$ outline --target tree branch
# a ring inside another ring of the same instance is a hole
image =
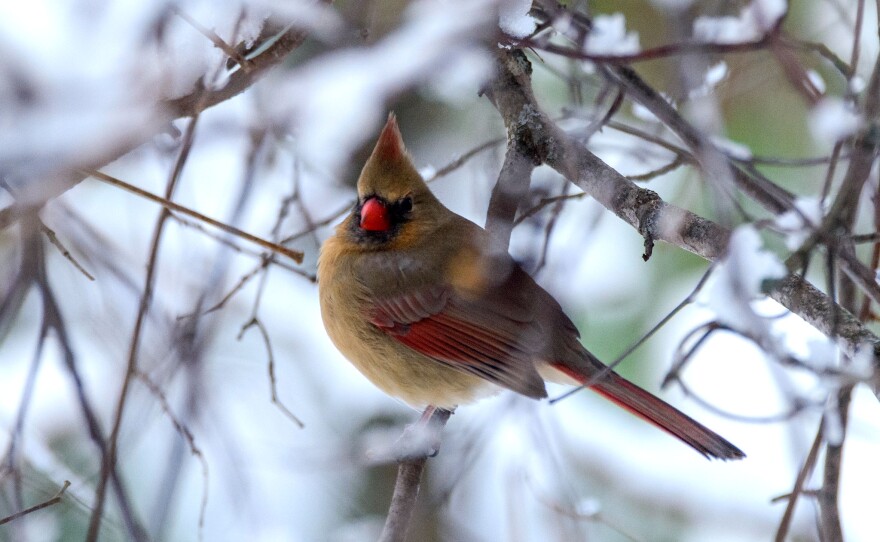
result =
[[[497,56],[498,79],[508,83],[494,88],[493,102],[506,123],[517,125],[530,131],[536,154],[533,158],[553,168],[639,232],[645,238],[646,256],[650,256],[650,248],[656,240],[665,241],[714,262],[725,254],[730,232],[716,223],[663,201],[655,192],[640,187],[613,169],[553,123],[536,102],[530,88],[530,64],[521,50],[498,49]],[[850,313],[837,305],[806,280],[794,274],[790,274],[775,285],[768,295],[827,335],[841,339],[848,354],[854,354],[867,342],[874,351],[875,359],[880,351],[880,339]],[[773,190],[767,186],[760,186],[765,203],[783,210],[788,195]]]
[[[22,243],[21,269],[19,277],[28,284],[19,285],[25,292],[32,284],[39,292],[42,299],[43,316],[38,341],[37,356],[42,350],[43,344],[53,330],[61,349],[63,363],[71,379],[81,412],[88,428],[89,435],[103,457],[106,457],[108,446],[103,434],[98,416],[87,395],[78,364],[62,313],[50,283],[46,266],[43,242],[40,236],[40,222],[33,208],[32,213],[23,217],[21,229]],[[112,467],[107,474],[118,500],[121,514],[130,538],[134,540],[143,539],[144,530],[136,517],[128,494],[116,469]]]
[[[163,207],[157,219],[153,232],[144,283],[128,353],[127,368],[117,402],[107,451],[102,458],[102,467],[96,490],[95,501],[86,538],[87,542],[96,542],[99,536],[104,508],[106,483],[110,475],[115,469],[120,431],[131,384],[140,371],[138,366],[141,340],[146,319],[152,301],[155,275],[158,264],[159,250],[165,224],[171,213],[167,208]],[[170,201],[172,197],[191,149],[199,116],[195,116],[189,123],[185,133],[181,149],[167,183],[164,199]]]
[[[409,442],[403,442],[402,449],[405,456],[399,462],[398,472],[389,510],[383,530],[379,539],[380,542],[402,542],[406,540],[406,535],[414,510],[419,490],[421,477],[425,467],[429,453],[424,451],[424,446],[416,446],[421,449],[415,455],[411,453],[413,448],[408,446]],[[416,431],[427,430],[429,435],[438,437],[452,413],[448,410],[432,407],[428,407],[415,428]],[[400,441],[406,441],[408,436],[406,431]],[[413,440],[421,440],[423,445],[424,441],[417,436]],[[415,429],[411,426],[407,431]]]
[[[29,514],[56,504],[60,503],[66,490],[71,484],[70,482],[65,480],[60,490],[51,498],[43,502],[3,518],[0,518],[0,525],[6,524]]]
[[[88,175],[111,185],[121,188],[160,205],[166,210],[180,213],[189,216],[223,231],[248,241],[268,250],[288,257],[297,263],[303,263],[303,253],[253,235],[228,224],[214,219],[167,199],[156,195],[99,171],[88,171]]]
[[[805,493],[804,487],[817,461],[820,448],[823,441],[823,437],[824,423],[820,423],[813,443],[805,459],[796,479],[792,492],[784,497],[787,501],[787,505],[779,524],[774,540],[776,542],[785,542],[794,513],[797,501],[800,495]],[[775,498],[773,502],[778,501]]]
[[[531,74],[531,66],[525,66],[523,72],[499,72],[483,91],[493,103],[506,102],[495,107],[518,108],[522,114],[517,118],[504,118],[508,142],[505,159],[492,193],[487,211],[486,228],[504,247],[508,246],[518,208],[528,193],[532,170],[541,163],[537,158],[538,154],[533,137],[533,131],[529,124],[533,112],[523,102],[534,103],[535,99],[530,86],[521,81],[508,80],[512,78],[526,78],[526,83]],[[512,93],[505,93],[502,89],[515,86],[522,90],[522,96]]]
[[[837,402],[836,409],[840,414],[840,428],[841,434],[839,442],[827,444],[823,472],[823,484],[818,494],[821,519],[820,525],[821,539],[826,542],[840,542],[844,541],[838,503],[842,465],[842,458],[852,386],[851,385],[843,388],[828,400]]]
[[[163,129],[174,119],[193,117],[206,109],[232,98],[243,92],[259,80],[272,68],[278,65],[306,39],[306,32],[293,28],[281,29],[270,21],[266,26],[271,33],[264,31],[264,35],[270,34],[265,42],[275,39],[266,49],[248,60],[248,70],[240,69],[231,74],[224,85],[217,89],[207,90],[199,86],[186,95],[162,101],[158,105],[158,117],[155,124]],[[14,203],[0,210],[0,230],[7,228],[33,209],[38,208],[72,188],[86,178],[81,170],[97,170],[127,154],[152,138],[156,133],[151,133],[130,141],[124,141],[91,163],[69,164],[66,170],[58,172],[53,182],[40,182],[40,202],[29,201]]]
[[[186,95],[176,98],[163,101],[160,105],[173,118],[181,118],[192,117],[206,109],[230,99],[242,93],[262,77],[272,68],[279,64],[294,50],[301,45],[307,36],[307,32],[292,28],[283,30],[269,20],[267,27],[272,33],[266,41],[274,40],[267,48],[255,57],[248,59],[248,69],[239,69],[231,74],[223,87],[212,90],[197,89]]]

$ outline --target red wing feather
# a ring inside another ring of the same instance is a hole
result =
[[[527,324],[496,315],[486,319],[485,310],[471,302],[464,301],[446,289],[437,287],[417,291],[377,302],[371,317],[373,324],[404,345],[437,362],[475,375],[528,396],[538,398],[547,396],[544,385],[534,366],[534,354],[521,338],[531,336]],[[484,323],[495,319],[496,326]],[[523,333],[511,332],[519,327]]]

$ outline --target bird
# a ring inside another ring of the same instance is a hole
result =
[[[609,369],[580,343],[578,330],[553,296],[540,286],[485,229],[445,207],[426,185],[407,152],[395,115],[391,113],[357,181],[358,198],[352,210],[320,248],[317,273],[321,316],[328,335],[339,351],[380,390],[417,408],[440,408],[451,410],[506,389],[534,399],[547,398],[545,381],[587,384],[598,393],[684,442],[707,458],[730,460],[746,457],[741,450],[705,426]]]

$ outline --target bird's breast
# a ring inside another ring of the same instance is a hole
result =
[[[318,266],[319,297],[323,322],[328,335],[339,351],[367,378],[386,393],[417,407],[431,405],[448,408],[473,401],[497,391],[497,387],[478,377],[452,368],[436,360],[427,357],[406,346],[371,322],[371,314],[374,309],[376,299],[389,292],[376,292],[360,278],[371,270],[363,268],[370,262],[363,254],[348,249],[335,237],[328,240],[322,248]]]

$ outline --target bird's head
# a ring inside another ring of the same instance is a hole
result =
[[[370,157],[364,166],[358,181],[358,200],[347,227],[363,242],[370,245],[405,244],[437,223],[445,209],[430,191],[407,154],[396,119],[392,112],[388,118]]]

